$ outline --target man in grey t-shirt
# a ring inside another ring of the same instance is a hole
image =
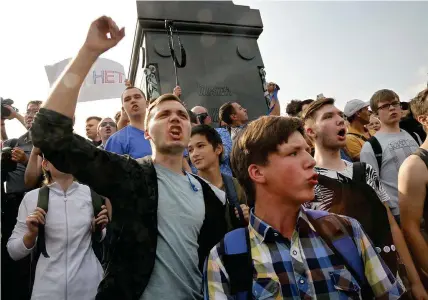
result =
[[[379,167],[372,145],[367,141],[363,146],[360,156],[360,160],[373,166],[374,170],[379,174],[380,179],[390,198],[390,205],[391,211],[395,217],[399,220],[398,191],[398,172],[401,165],[406,158],[416,151],[418,144],[408,133],[400,129],[399,124],[401,117],[401,111],[399,97],[394,91],[384,89],[376,92],[370,99],[370,105],[373,112],[378,114],[381,125],[381,129],[376,133],[375,137],[379,143],[382,149],[382,162]]]
[[[142,300],[161,299],[202,299],[201,287],[202,275],[198,268],[197,240],[205,217],[205,207],[201,184],[192,176],[179,174],[159,164],[155,164],[158,183],[158,231],[156,261],[148,284],[141,298]]]

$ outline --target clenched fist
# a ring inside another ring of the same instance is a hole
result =
[[[92,22],[88,32],[86,40],[83,47],[90,52],[98,56],[117,45],[122,39],[125,35],[125,29],[123,28],[119,29],[115,22],[111,18],[103,16]]]

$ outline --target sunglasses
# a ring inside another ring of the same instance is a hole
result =
[[[112,127],[116,127],[116,123],[112,122],[102,122],[100,125],[100,127],[104,127],[108,126],[108,125]]]
[[[196,115],[200,122],[202,124],[204,121],[209,115],[208,113],[201,113]]]

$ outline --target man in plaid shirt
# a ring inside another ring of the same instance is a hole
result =
[[[301,122],[295,118],[269,116],[261,118],[249,124],[245,131],[235,143],[232,152],[232,167],[240,183],[244,188],[248,198],[255,201],[255,207],[250,216],[249,233],[250,252],[252,259],[252,274],[253,282],[250,294],[252,299],[369,299],[362,295],[362,287],[343,261],[318,234],[305,209],[300,205],[314,198],[314,187],[317,183],[317,175],[314,170],[315,162],[308,152],[309,148],[304,138],[304,130]],[[398,299],[403,293],[403,289],[380,258],[358,222],[352,218],[342,217],[349,223],[353,233],[352,239],[362,260],[365,278],[365,291],[369,290],[375,299]],[[232,293],[230,277],[225,268],[225,246],[223,240],[212,249],[206,263],[204,277],[205,281],[204,286],[205,299],[237,299],[236,294]]]

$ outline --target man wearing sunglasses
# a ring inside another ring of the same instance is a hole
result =
[[[102,144],[97,147],[104,150],[108,139],[116,132],[117,132],[117,126],[113,119],[108,117],[109,118],[106,118],[102,119],[98,126],[98,135],[100,136]]]
[[[380,179],[390,198],[389,204],[393,215],[399,222],[398,189],[398,172],[401,165],[405,159],[417,150],[418,145],[411,135],[405,131],[400,129],[399,124],[401,117],[401,110],[399,97],[393,90],[383,89],[374,93],[370,100],[370,106],[373,112],[377,114],[381,123],[381,129],[367,142],[363,146],[360,156],[360,161],[370,164],[378,174]]]
[[[221,162],[220,167],[221,173],[232,177],[232,172],[230,164],[230,154],[232,150],[232,141],[231,136],[229,132],[226,128],[218,127],[220,128],[215,128],[219,134],[221,138],[224,149],[223,161]],[[196,116],[201,124],[213,126],[212,119],[208,112],[206,108],[202,106],[194,106],[191,111],[196,114]]]

